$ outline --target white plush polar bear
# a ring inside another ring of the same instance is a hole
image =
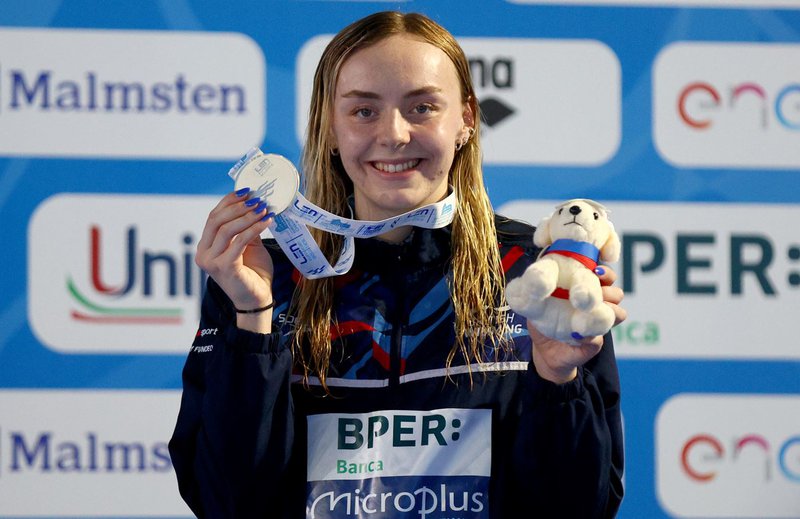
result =
[[[510,281],[506,289],[506,297],[511,309],[529,319],[545,335],[574,345],[581,337],[604,335],[612,328],[615,317],[613,310],[604,303],[599,279],[594,270],[598,262],[617,262],[620,254],[620,240],[604,206],[592,200],[584,199],[572,199],[558,206],[552,215],[543,219],[534,232],[533,241],[536,246],[544,248],[536,262],[529,266],[521,276]]]

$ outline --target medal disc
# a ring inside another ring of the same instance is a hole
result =
[[[267,204],[269,211],[279,214],[285,210],[293,201],[299,189],[299,174],[293,163],[283,156],[275,154],[258,154],[253,157],[241,168],[235,182],[235,191],[246,187],[250,189],[249,197],[258,197]]]

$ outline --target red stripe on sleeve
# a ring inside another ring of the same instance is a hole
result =
[[[523,247],[517,246],[513,246],[508,252],[502,259],[502,267],[504,272],[508,272],[508,271],[524,253]]]

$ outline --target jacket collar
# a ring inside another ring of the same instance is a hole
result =
[[[380,240],[380,238],[356,239],[355,243],[356,249],[355,253],[354,268],[364,271],[384,274],[394,272],[407,272],[439,267],[447,263],[451,255],[451,228],[448,226],[440,229],[429,229],[414,227],[408,237],[400,243],[391,243]]]

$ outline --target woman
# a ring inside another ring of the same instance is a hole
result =
[[[258,238],[273,220],[264,203],[239,192],[226,195],[209,216],[198,247],[197,262],[210,276],[199,331],[184,370],[184,396],[170,449],[182,496],[199,517],[512,517],[520,510],[530,517],[613,517],[620,503],[623,455],[617,371],[610,336],[585,338],[578,347],[547,339],[506,308],[503,293],[505,280],[518,276],[535,257],[529,226],[494,215],[481,178],[478,107],[464,53],[447,31],[423,15],[382,11],[344,28],[325,49],[316,73],[303,163],[307,198],[329,212],[370,221],[384,220],[443,200],[452,193],[458,203],[452,224],[435,230],[400,226],[377,238],[357,240],[352,271],[340,277],[302,280],[275,243]],[[615,274],[608,268],[601,276],[606,301],[623,321],[622,292],[611,285]],[[319,246],[329,258],[336,258],[342,244],[335,236],[317,231]]]

